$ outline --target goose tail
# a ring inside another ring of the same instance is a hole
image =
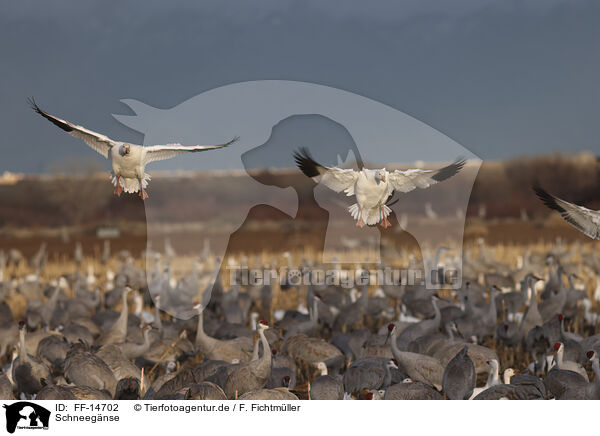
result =
[[[138,180],[134,178],[126,178],[122,177],[118,180],[123,189],[127,193],[137,193],[140,189],[140,184]],[[150,175],[144,172],[144,176],[142,180],[142,186],[144,189],[148,187],[148,183],[151,179]],[[115,187],[117,184],[117,178],[115,174],[111,172],[111,182]]]
[[[392,210],[386,205],[383,205],[383,212],[380,207],[376,207],[371,209],[365,210],[363,209],[361,214],[361,210],[359,206],[355,203],[348,208],[348,210],[353,218],[353,219],[357,220],[362,216],[363,221],[368,225],[375,225],[384,219],[388,217]]]

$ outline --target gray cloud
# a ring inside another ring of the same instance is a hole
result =
[[[0,101],[4,125],[0,151],[0,170],[38,172],[67,157],[91,156],[95,153],[32,114],[24,99],[32,94],[46,110],[116,138],[141,142],[142,136],[113,120],[111,113],[131,113],[119,100],[133,98],[161,108],[170,108],[205,90],[235,82],[262,79],[287,79],[320,83],[355,92],[400,109],[444,133],[485,159],[555,151],[588,150],[598,151],[600,95],[599,6],[595,1],[541,1],[517,2],[494,0],[420,1],[345,2],[343,9],[333,2],[312,1],[204,2],[154,0],[143,2],[24,1],[5,3],[0,18],[0,45],[5,61],[0,64]]]

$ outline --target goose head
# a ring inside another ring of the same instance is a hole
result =
[[[374,178],[377,184],[381,183],[381,182],[385,183],[386,181],[386,172],[385,168],[383,169],[377,170],[375,171]]]

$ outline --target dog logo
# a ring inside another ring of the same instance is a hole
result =
[[[8,405],[4,405],[6,418],[6,429],[8,433],[14,433],[16,429],[48,429],[51,412],[42,406],[29,402],[22,401]]]

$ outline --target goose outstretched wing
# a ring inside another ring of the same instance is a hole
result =
[[[199,152],[227,147],[229,145],[237,141],[240,137],[235,137],[227,143],[215,145],[199,145],[187,146],[179,144],[156,145],[144,147],[145,153],[145,163],[169,159],[184,153],[193,152]]]
[[[426,188],[434,184],[445,180],[455,175],[464,167],[465,159],[460,159],[447,166],[437,170],[431,170],[411,169],[403,171],[397,170],[388,174],[389,182],[393,188],[401,192],[408,192],[418,188]]]
[[[358,172],[352,169],[342,169],[335,167],[327,167],[315,162],[307,148],[300,148],[300,150],[295,152],[293,155],[297,165],[304,174],[312,179],[317,183],[322,183],[329,188],[338,193],[345,190],[351,190],[358,177]]]
[[[563,219],[583,233],[594,239],[600,239],[600,212],[596,211],[565,201],[550,194],[538,186],[533,188],[537,195],[544,204],[551,209],[559,211]]]
[[[107,158],[112,147],[121,144],[104,135],[74,124],[70,122],[51,115],[40,109],[33,99],[29,99],[29,103],[32,105],[33,110],[57,126],[71,135],[82,140],[91,148],[100,154]]]

